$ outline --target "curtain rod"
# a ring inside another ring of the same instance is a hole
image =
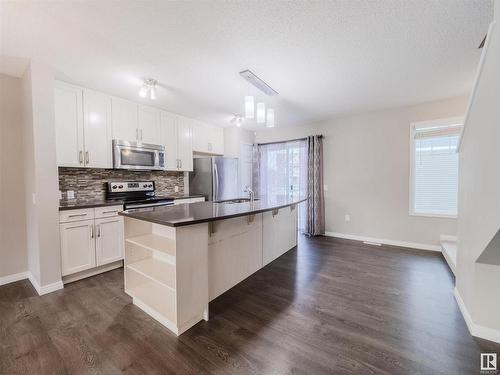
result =
[[[292,139],[288,140],[272,142],[258,143],[257,144],[257,145],[261,145],[278,144],[292,142],[307,140],[308,138],[309,137],[304,137],[302,138]],[[319,136],[321,138],[324,136],[321,134]]]

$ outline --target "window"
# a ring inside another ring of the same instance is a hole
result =
[[[429,122],[415,123],[411,125],[411,142],[410,205],[410,214],[414,215],[429,216],[456,217],[457,213],[458,179],[458,167],[459,159],[457,150],[462,128],[462,119],[449,119]]]
[[[278,202],[284,198],[295,198],[302,197],[307,195],[307,140],[298,140],[285,142],[265,144],[258,145],[259,161],[259,196],[264,197],[268,200]],[[299,230],[303,230],[305,223],[305,205],[299,204]]]

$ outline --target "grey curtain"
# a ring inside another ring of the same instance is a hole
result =
[[[323,144],[321,135],[308,136],[308,192],[307,211],[306,234],[313,236],[325,234],[325,208],[324,195],[323,172]]]

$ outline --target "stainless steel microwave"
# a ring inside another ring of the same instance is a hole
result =
[[[113,140],[113,165],[115,169],[148,170],[165,170],[165,147],[160,145],[155,145],[132,141]]]

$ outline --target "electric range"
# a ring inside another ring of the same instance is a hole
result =
[[[106,196],[106,200],[112,200],[123,201],[125,210],[131,209],[152,207],[157,206],[165,206],[174,204],[174,199],[165,197],[157,196],[156,194],[154,181],[112,181],[107,183]]]

